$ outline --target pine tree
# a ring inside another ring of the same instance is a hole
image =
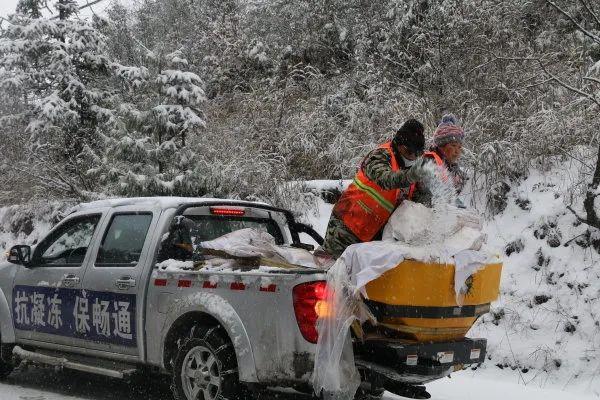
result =
[[[191,135],[196,134],[205,124],[202,111],[197,107],[205,100],[201,79],[195,74],[184,70],[189,66],[179,50],[165,55],[160,52],[148,51],[146,55],[148,67],[117,67],[117,74],[129,91],[124,98],[118,113],[118,122],[113,129],[106,137],[109,149],[104,158],[98,160],[98,165],[93,172],[103,181],[113,185],[112,190],[118,193],[128,195],[203,195],[203,178],[196,155],[189,144]]]
[[[105,40],[95,25],[102,22],[97,20],[93,22],[72,18],[77,9],[77,3],[72,0],[60,0],[56,5],[59,19],[42,18],[40,11],[45,2],[41,0],[20,0],[15,15],[9,16],[8,25],[0,39],[0,89],[9,92],[23,104],[23,118],[27,125],[26,132],[30,142],[22,164],[15,166],[38,182],[43,190],[81,198],[89,197],[97,188],[85,173],[89,166],[87,154],[98,151],[102,144],[99,140],[99,132],[104,124],[111,122],[114,113],[109,104],[113,93],[107,85],[111,70],[111,63],[105,54]]]

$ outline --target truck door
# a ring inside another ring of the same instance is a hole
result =
[[[97,238],[102,217],[101,213],[78,215],[69,218],[59,225],[37,245],[33,253],[31,265],[27,267],[20,267],[16,274],[12,300],[13,322],[18,342],[32,341],[65,346],[77,346],[83,341],[76,337],[73,322],[73,314],[74,300],[80,291],[85,269],[90,260],[90,246]]]
[[[75,316],[76,321],[86,318],[88,312],[91,317],[88,324],[81,323],[88,339],[84,346],[90,349],[119,354],[128,359],[136,359],[142,352],[143,330],[142,326],[143,310],[146,281],[143,272],[154,257],[151,247],[153,227],[156,226],[160,212],[148,207],[132,206],[115,209],[108,213],[106,226],[97,247],[92,250],[92,257],[83,281],[83,295],[79,303],[81,314]]]

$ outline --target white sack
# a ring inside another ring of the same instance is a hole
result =
[[[445,239],[442,246],[447,253],[453,256],[463,250],[475,250],[477,251],[481,249],[486,240],[486,235],[479,230],[467,226],[463,226],[454,234]]]
[[[382,236],[383,240],[395,240],[410,244],[422,244],[430,235],[431,228],[430,224],[433,219],[433,210],[421,204],[406,200],[402,202],[400,206],[393,212],[384,228]]]
[[[259,256],[272,257],[276,252],[274,251],[275,241],[272,235],[264,231],[250,228],[233,231],[210,241],[201,242],[200,246],[204,248],[224,251],[234,256],[245,257]]]
[[[201,242],[200,247],[209,249],[220,250],[234,256],[245,257],[261,257],[277,259],[293,264],[314,268],[316,268],[312,254],[307,250],[285,246],[277,246],[274,237],[265,231],[251,228],[246,228],[231,232],[210,241]]]
[[[429,243],[451,240],[450,244],[454,247],[456,233],[467,227],[472,230],[467,234],[472,237],[474,242],[478,240],[485,241],[485,237],[477,238],[473,236],[474,231],[481,231],[482,225],[479,215],[473,210],[461,208],[451,205],[447,205],[442,209],[436,210],[417,203],[405,200],[392,214],[384,228],[382,236],[382,241],[395,240],[414,246],[422,246]]]

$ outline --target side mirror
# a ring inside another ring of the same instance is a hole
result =
[[[29,264],[31,260],[31,247],[28,245],[15,245],[10,249],[8,254],[7,261],[12,263],[21,265],[25,265],[25,266]]]

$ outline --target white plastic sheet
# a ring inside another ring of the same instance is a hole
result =
[[[362,302],[361,297],[368,298],[364,288],[368,282],[374,280],[406,259],[413,259],[429,262],[455,264],[455,291],[459,305],[464,296],[466,279],[472,274],[485,265],[489,258],[486,253],[479,251],[485,238],[477,228],[479,223],[477,216],[471,212],[459,211],[450,219],[453,225],[451,228],[445,227],[440,233],[431,234],[432,230],[439,227],[430,224],[432,211],[420,205],[405,201],[392,216],[384,234],[384,241],[360,243],[349,246],[327,273],[327,283],[330,290],[328,300],[333,312],[330,317],[319,319],[318,324],[319,339],[317,345],[313,375],[313,386],[316,393],[323,393],[325,399],[340,400],[352,400],[360,382],[360,377],[354,363],[354,358],[350,334],[350,327],[355,320],[362,322],[372,317]]]
[[[354,321],[364,319],[364,313],[360,311],[364,306],[356,292],[356,286],[348,279],[352,276],[342,255],[327,272],[327,280],[328,290],[327,301],[331,311],[329,317],[319,319],[317,326],[319,338],[315,355],[315,361],[312,379],[315,393],[322,394],[324,400],[352,400],[361,382],[360,376],[354,362],[354,357],[350,332],[350,327]]]
[[[355,290],[354,296],[362,293],[364,297],[367,297],[364,287],[371,281],[376,279],[389,270],[395,267],[405,259],[406,251],[402,247],[398,246],[393,242],[374,241],[372,242],[360,243],[349,246],[342,256],[349,276],[348,278]]]
[[[272,235],[264,231],[251,228],[246,228],[231,232],[227,234],[210,241],[201,242],[200,246],[204,248],[223,251],[234,256],[245,257],[257,256],[285,261],[291,264],[299,265],[312,268],[316,268],[312,254],[307,250],[285,246],[277,246]]]
[[[390,242],[370,242],[351,245],[327,272],[328,293],[327,301],[332,311],[329,317],[319,319],[317,327],[319,335],[315,357],[315,365],[313,373],[313,387],[316,393],[322,393],[325,400],[352,400],[360,384],[360,376],[355,366],[350,329],[353,322],[357,320],[361,323],[369,319],[376,321],[362,301],[361,294],[366,284],[397,265],[404,260],[404,252]]]

